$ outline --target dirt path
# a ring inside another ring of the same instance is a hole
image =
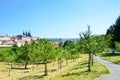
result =
[[[120,65],[115,64],[111,62],[104,60],[97,56],[94,56],[94,58],[102,64],[105,65],[110,72],[111,73],[107,75],[103,75],[96,79],[97,80],[120,80]]]

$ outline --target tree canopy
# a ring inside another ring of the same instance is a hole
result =
[[[112,49],[116,49],[116,43],[114,42],[120,42],[120,16],[119,16],[114,24],[109,27],[106,32],[106,40],[108,41],[110,49],[111,48]],[[114,52],[113,51],[113,53],[114,53]]]

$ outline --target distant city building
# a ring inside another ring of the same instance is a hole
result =
[[[6,35],[4,36],[0,36],[0,45],[9,45],[13,44],[13,43],[10,36]]]
[[[16,45],[20,47],[21,46],[25,44],[25,42],[31,43],[31,39],[35,40],[34,39],[36,40],[36,38],[32,37],[30,31],[28,32],[23,32],[23,34],[22,35],[12,36],[12,37],[7,35],[3,36],[0,36],[0,46],[9,46]]]

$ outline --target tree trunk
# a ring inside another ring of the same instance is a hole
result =
[[[39,64],[37,61],[37,66],[38,68]]]
[[[90,63],[91,59],[91,54],[89,52],[88,64],[88,71],[91,71]]]
[[[13,68],[13,63],[11,61],[11,71]]]
[[[60,69],[60,62],[58,58],[58,69]]]
[[[53,68],[55,64],[53,60]]]
[[[10,76],[12,67],[12,62],[10,62],[9,65],[9,71],[8,76]]]
[[[36,63],[33,63],[33,72],[34,70],[34,64]]]
[[[25,65],[25,69],[27,69],[28,61],[26,61]]]
[[[74,63],[74,59],[73,57],[73,61]]]
[[[94,62],[93,53],[92,55],[91,53],[91,63],[93,66]]]
[[[60,69],[62,69],[62,60],[60,58]]]
[[[66,67],[68,64],[68,59],[66,59]]]
[[[45,76],[49,75],[48,74],[47,67],[47,62],[45,62]]]

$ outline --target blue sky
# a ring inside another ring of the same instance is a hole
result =
[[[91,30],[93,34],[105,34],[107,28],[114,23],[116,19],[120,14],[120,0],[0,0],[0,35],[3,35],[7,34],[12,36],[15,35],[20,34],[24,31],[30,31],[33,36],[35,36],[45,38],[74,38],[79,37],[79,33],[83,31],[87,30],[87,24],[91,25]]]

